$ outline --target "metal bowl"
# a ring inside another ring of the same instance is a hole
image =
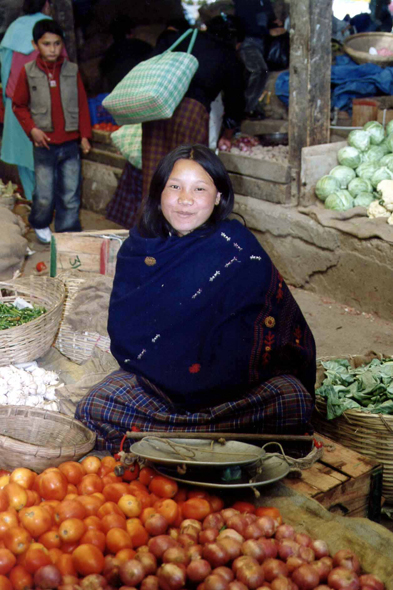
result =
[[[288,145],[288,133],[276,132],[274,133],[260,134],[256,136],[258,138],[259,142],[262,146],[271,146],[284,145]]]

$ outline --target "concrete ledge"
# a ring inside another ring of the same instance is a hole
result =
[[[247,197],[236,195],[235,210],[245,218],[247,225],[254,233],[288,283],[309,290],[365,312],[376,314],[382,318],[389,320],[393,320],[393,245],[379,238],[360,239],[336,229],[324,227],[315,220],[306,215],[301,214],[296,208]]]
[[[230,172],[229,175],[234,190],[236,194],[248,196],[247,195],[259,200],[264,200],[275,203],[288,204],[291,202],[291,184],[281,184],[259,179],[249,177],[239,174],[235,174]]]
[[[219,156],[221,161],[222,161],[228,172],[232,172],[253,178],[285,184],[290,183],[291,179],[291,170],[288,164],[283,164],[273,161],[259,159],[238,154],[233,154],[220,151]]]

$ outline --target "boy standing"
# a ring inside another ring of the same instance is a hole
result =
[[[64,34],[60,26],[53,20],[45,19],[36,23],[33,30],[33,45],[39,52],[37,59],[26,64],[20,74],[13,97],[13,110],[22,127],[34,145],[34,157],[36,184],[29,221],[41,242],[49,244],[51,236],[50,224],[55,210],[55,232],[81,231],[79,218],[81,183],[81,167],[78,142],[80,138],[82,150],[87,154],[90,150],[91,127],[86,95],[77,66],[61,56],[64,40]]]

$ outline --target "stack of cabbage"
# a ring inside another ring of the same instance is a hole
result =
[[[316,185],[315,191],[318,198],[325,203],[326,208],[339,211],[344,211],[357,206],[368,207],[375,200],[381,200],[381,194],[378,189],[379,183],[383,180],[393,180],[393,121],[389,122],[386,128],[386,134],[382,125],[374,120],[365,124],[363,129],[356,129],[350,132],[348,138],[348,145],[338,151],[338,165],[331,170],[329,174],[320,178]]]

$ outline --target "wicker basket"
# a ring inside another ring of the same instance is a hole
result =
[[[63,283],[56,278],[31,276],[10,282],[0,282],[0,303],[13,302],[19,296],[31,303],[45,307],[47,311],[36,319],[25,324],[0,331],[0,366],[30,361],[38,358],[46,353],[53,343],[59,327],[63,306],[65,291]]]
[[[353,35],[346,39],[343,45],[344,51],[358,64],[372,63],[382,67],[392,66],[393,62],[393,56],[370,55],[368,51],[372,46],[376,49],[386,48],[393,51],[393,34],[389,33],[373,32],[369,33],[361,33]]]
[[[107,353],[110,349],[110,338],[107,336],[103,336],[95,332],[77,332],[67,321],[67,317],[70,313],[74,297],[76,296],[79,289],[86,280],[85,273],[78,271],[71,271],[58,274],[57,278],[64,283],[66,292],[66,301],[58,335],[55,343],[55,347],[68,358],[77,364],[81,364],[88,360],[93,353],[96,346]],[[87,278],[91,278],[92,274],[91,272]]]
[[[346,410],[343,415],[332,420],[326,420],[326,400],[317,394],[315,410],[313,418],[313,424],[318,433],[322,434],[359,453],[374,459],[383,465],[383,486],[382,493],[388,502],[393,502],[393,415],[376,414],[354,410]],[[356,367],[372,360],[372,355],[367,362],[364,357],[354,355],[339,358],[346,358],[352,365]],[[318,359],[317,388],[321,385],[323,378],[323,368],[320,361],[331,360],[336,357]]]
[[[0,195],[0,207],[5,207],[11,210],[13,210],[15,205],[16,200],[15,195],[7,196],[5,197]]]
[[[3,469],[12,470],[18,467],[26,467],[39,473],[48,467],[56,467],[61,463],[69,460],[76,461],[91,451],[95,444],[96,435],[80,422],[57,412],[23,406],[0,406],[0,464]]]

